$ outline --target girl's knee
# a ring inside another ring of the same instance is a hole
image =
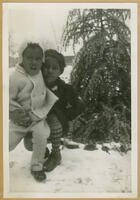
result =
[[[44,135],[49,135],[50,133],[50,128],[47,122],[45,121],[47,120],[44,120],[39,123],[38,124],[35,128],[34,131],[37,132],[42,133]]]
[[[47,139],[49,138],[50,134],[50,128],[49,127],[47,128],[43,131],[42,132],[41,134],[42,138]]]
[[[34,139],[39,141],[42,141],[42,140],[47,140],[49,137],[50,136],[50,128],[44,128],[39,130],[37,132],[35,131],[33,132],[33,141]],[[36,139],[35,139],[36,138]]]

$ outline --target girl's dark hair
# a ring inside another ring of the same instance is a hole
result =
[[[43,57],[43,49],[41,47],[38,43],[27,43],[27,45],[23,51],[22,54],[23,57],[27,49],[32,48],[32,49],[37,48],[39,48],[42,54]]]
[[[62,73],[63,73],[65,66],[65,60],[63,55],[55,50],[51,49],[49,49],[45,51],[45,61],[47,57],[51,57],[56,59],[59,64],[61,72]]]

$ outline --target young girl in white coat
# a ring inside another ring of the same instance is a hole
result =
[[[10,151],[14,149],[24,137],[28,132],[32,132],[33,136],[33,150],[31,164],[31,173],[37,181],[43,181],[46,179],[46,175],[43,170],[43,166],[46,147],[47,139],[50,134],[50,130],[46,120],[46,117],[49,111],[57,100],[58,98],[48,89],[46,87],[43,80],[42,74],[40,70],[42,65],[43,51],[39,44],[35,43],[28,43],[22,53],[22,63],[16,66],[10,75],[9,84],[9,116],[10,120],[9,125],[9,149]],[[51,102],[48,105],[48,101]]]

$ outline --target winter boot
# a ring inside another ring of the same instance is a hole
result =
[[[62,160],[60,150],[58,151],[52,151],[48,159],[44,164],[44,171],[49,172],[56,168],[61,162],[61,158]]]
[[[40,171],[31,171],[31,173],[35,179],[36,181],[41,182],[46,180],[46,175],[44,171],[42,170]]]

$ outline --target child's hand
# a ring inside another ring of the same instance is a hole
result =
[[[15,123],[21,126],[28,127],[32,122],[30,117],[28,113],[21,109],[17,109],[13,111],[10,111],[9,116],[10,119]]]

